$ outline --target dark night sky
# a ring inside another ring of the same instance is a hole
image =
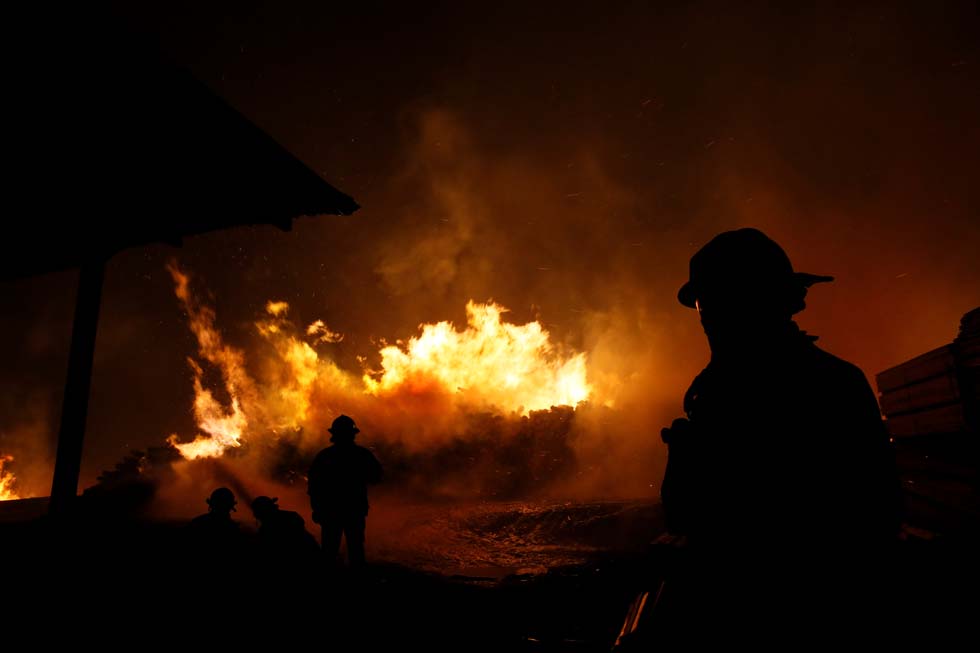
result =
[[[540,316],[557,339],[590,352],[593,367],[626,379],[631,405],[652,415],[650,425],[677,415],[684,388],[708,357],[695,315],[675,302],[691,254],[720,229],[758,225],[785,246],[798,269],[837,275],[836,283],[814,289],[800,322],[830,350],[873,373],[952,339],[960,316],[980,301],[980,11],[976,2],[863,5],[786,3],[784,8],[686,3],[435,4],[423,9],[368,3],[318,3],[305,9],[274,2],[149,3],[119,11],[125,23],[163,50],[364,208],[352,218],[300,219],[291,233],[245,228],[194,238],[178,250],[162,246],[124,252],[108,266],[82,485],[133,447],[159,442],[170,432],[192,433],[188,356],[194,349],[163,264],[173,255],[210,291],[228,340],[249,347],[250,323],[267,299],[286,299],[302,322],[320,318],[349,337],[333,352],[340,364],[356,370],[355,356],[376,352],[372,337],[408,337],[422,321],[462,320],[465,300],[493,298],[511,308],[514,322]],[[0,286],[5,365],[0,373],[0,449],[15,449],[22,461],[44,462],[57,419],[68,344],[75,276],[65,273]],[[35,492],[45,492],[44,464],[20,474]]]

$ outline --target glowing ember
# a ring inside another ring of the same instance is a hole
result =
[[[13,461],[13,456],[7,455],[0,455],[0,501],[20,499],[20,495],[14,490],[14,485],[16,481],[16,477],[13,473],[4,470],[4,466],[8,463]]]
[[[519,325],[502,322],[501,315],[508,310],[494,303],[480,304],[470,301],[466,306],[468,327],[458,332],[450,322],[421,325],[421,335],[410,339],[404,348],[389,346],[381,349],[382,371],[377,379],[365,374],[364,382],[369,393],[381,395],[407,387],[428,387],[434,379],[448,392],[462,394],[475,403],[489,404],[505,411],[527,412],[559,405],[575,405],[589,398],[591,389],[586,379],[586,358],[583,352],[566,358],[559,355],[551,344],[549,334],[537,321]]]

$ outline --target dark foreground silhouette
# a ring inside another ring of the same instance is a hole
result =
[[[381,481],[382,468],[371,451],[354,443],[354,439],[359,430],[352,419],[344,414],[335,419],[330,429],[332,446],[321,451],[316,457],[308,473],[308,488],[314,521],[322,526],[322,546],[325,558],[329,562],[334,562],[339,552],[342,536],[346,538],[349,562],[352,567],[361,567],[365,564],[364,541],[365,521],[369,509],[367,486]]]
[[[224,486],[214,490],[206,501],[208,505],[208,512],[193,519],[187,526],[187,538],[190,550],[223,552],[227,555],[240,555],[244,542],[239,523],[231,518],[231,513],[236,510],[237,501],[232,491]]]
[[[305,521],[297,512],[281,509],[278,504],[278,499],[260,495],[252,501],[251,507],[253,514],[260,525],[258,531],[258,553],[265,562],[293,567],[298,570],[309,569],[315,564],[319,550],[316,540],[305,528]]]
[[[656,588],[663,578],[673,583],[676,567],[663,550],[650,555],[645,546],[664,528],[660,506],[654,502],[633,511],[613,510],[619,521],[597,523],[595,506],[588,502],[565,514],[547,511],[541,524],[525,524],[533,533],[554,532],[557,547],[608,542],[581,564],[552,568],[546,573],[492,579],[439,575],[397,565],[380,550],[370,566],[358,574],[317,564],[296,571],[282,565],[266,568],[257,554],[241,559],[222,549],[187,547],[188,524],[122,511],[104,496],[81,497],[73,521],[59,522],[46,519],[0,524],[0,560],[4,561],[0,599],[9,638],[21,635],[38,642],[50,633],[71,632],[74,643],[105,647],[108,642],[149,641],[157,645],[211,644],[228,649],[273,645],[278,650],[311,646],[353,650],[608,651],[621,626],[630,601],[640,590]],[[976,538],[903,542],[903,553],[894,570],[900,581],[895,602],[899,605],[875,640],[876,644],[925,634],[934,651],[975,622],[977,573],[964,563],[976,564]],[[734,635],[704,612],[678,646],[669,647],[660,631],[648,650],[694,650],[693,642],[706,634],[727,643]],[[752,622],[761,638],[783,624],[761,609]],[[802,648],[814,638],[812,631],[799,630],[780,649]],[[244,517],[241,531],[248,551],[258,551],[258,535]],[[832,626],[839,616],[838,600],[820,606],[820,618]],[[527,521],[527,511],[510,505],[507,520]],[[752,587],[753,568],[741,567],[740,587]],[[836,587],[837,598],[848,597],[850,585],[844,581]],[[38,615],[44,615],[55,628],[38,628]],[[420,516],[429,515],[441,506],[424,506]],[[739,498],[732,496],[732,509],[739,509]],[[515,555],[520,555],[521,544],[512,542]],[[609,528],[600,539],[596,527]],[[497,536],[495,530],[473,534]],[[569,525],[577,534],[570,541]],[[397,501],[399,511],[410,508]]]
[[[23,632],[40,642],[49,632],[34,626],[40,613],[81,647],[135,641],[186,646],[188,642],[234,648],[313,646],[363,650],[608,651],[633,597],[640,596],[630,630],[621,641],[625,650],[695,650],[706,638],[732,649],[743,643],[791,651],[824,640],[839,648],[865,635],[878,649],[922,635],[938,651],[975,622],[978,532],[976,515],[961,511],[959,537],[895,540],[900,510],[891,453],[870,388],[859,370],[823,351],[792,322],[814,277],[794,274],[781,251],[752,233],[731,238],[767,248],[722,259],[725,265],[692,261],[692,282],[680,299],[698,308],[712,352],[711,362],[693,383],[685,401],[687,416],[662,433],[671,451],[662,493],[671,535],[648,552],[643,544],[663,530],[659,505],[636,521],[642,528],[616,531],[615,541],[625,546],[597,554],[585,564],[502,578],[439,576],[383,562],[363,567],[363,527],[368,508],[367,486],[382,473],[372,453],[352,443],[357,430],[350,418],[338,419],[331,431],[335,444],[319,454],[310,474],[309,490],[317,521],[328,535],[330,562],[346,530],[353,571],[307,560],[298,552],[311,549],[301,518],[266,496],[251,502],[260,532],[237,526],[232,492],[220,487],[208,500],[209,512],[190,523],[161,521],[142,511],[154,494],[149,481],[82,495],[68,518],[0,523],[0,606],[10,638]],[[594,535],[594,521],[580,526]]]
[[[680,303],[697,309],[712,352],[710,363],[694,380],[683,401],[687,418],[677,419],[662,435],[670,450],[662,493],[674,562],[659,602],[659,631],[689,638],[696,636],[698,623],[726,624],[733,637],[760,638],[783,628],[804,632],[869,625],[887,597],[894,549],[900,526],[900,489],[890,441],[882,422],[874,393],[859,368],[820,349],[791,317],[803,309],[808,286],[831,278],[794,272],[787,256],[777,244],[755,229],[743,229],[718,235],[691,259],[689,282],[679,292]]]

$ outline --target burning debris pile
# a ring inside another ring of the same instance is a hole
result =
[[[577,457],[576,438],[580,436],[582,419],[604,416],[607,423],[615,423],[615,413],[607,408],[583,404],[576,409],[565,405],[531,412],[527,416],[495,414],[487,411],[460,416],[458,431],[436,445],[422,450],[408,445],[399,437],[382,432],[372,433],[372,446],[385,466],[386,487],[395,489],[399,499],[418,501],[524,500],[542,497],[588,470]],[[137,509],[139,502],[150,499],[157,486],[174,482],[175,467],[192,476],[204,476],[231,487],[242,497],[249,497],[256,476],[281,488],[294,487],[297,495],[305,493],[306,475],[316,450],[304,447],[302,433],[294,433],[292,438],[271,435],[245,441],[219,458],[185,459],[174,446],[156,447],[130,453],[112,469],[101,473],[98,485],[85,491],[88,497],[126,503],[124,512]]]
[[[175,461],[219,460],[228,474],[259,475],[278,484],[300,485],[314,453],[326,444],[325,426],[339,413],[355,414],[365,443],[375,449],[386,463],[388,481],[413,495],[497,498],[526,497],[575,471],[574,447],[577,409],[602,410],[587,379],[587,354],[569,351],[551,342],[549,333],[537,321],[519,326],[503,320],[506,309],[494,303],[467,303],[467,327],[460,329],[448,321],[421,325],[418,335],[391,345],[382,340],[379,369],[368,369],[368,357],[359,357],[363,368],[356,373],[340,368],[329,356],[329,347],[344,339],[319,319],[304,327],[291,321],[287,302],[270,300],[253,328],[261,346],[246,350],[229,344],[218,327],[216,311],[193,292],[190,276],[172,262],[168,267],[197,345],[196,355],[188,358],[194,390],[193,416],[199,432],[191,441],[173,433],[151,461],[148,453],[136,452],[100,478],[100,486],[119,486],[126,479],[155,476]]]
[[[557,406],[547,410],[531,411],[528,416],[511,415],[507,416],[488,412],[473,413],[460,418],[459,431],[433,448],[419,449],[408,446],[399,438],[382,433],[374,434],[374,449],[385,464],[386,483],[397,486],[400,496],[421,499],[480,499],[507,500],[534,497],[553,484],[575,473],[577,464],[574,448],[576,410],[568,406]],[[280,439],[266,448],[261,457],[271,463],[264,471],[268,477],[287,485],[303,483],[312,455],[289,440]]]
[[[336,363],[330,349],[345,338],[319,319],[297,324],[286,301],[269,301],[240,346],[224,337],[215,309],[196,292],[190,276],[173,262],[167,265],[197,349],[187,360],[193,391],[191,414],[197,431],[192,438],[173,433],[160,446],[130,452],[112,469],[105,471],[85,495],[131,513],[166,487],[171,496],[164,502],[179,503],[177,485],[195,493],[212,483],[233,487],[242,497],[292,488],[305,493],[306,473],[314,455],[329,443],[326,428],[339,413],[354,415],[362,432],[358,441],[375,450],[386,468],[386,486],[403,498],[519,500],[543,496],[553,489],[582,478],[595,464],[584,464],[627,428],[621,416],[589,381],[586,354],[556,344],[538,321],[517,325],[506,321],[506,309],[492,302],[467,304],[465,327],[446,321],[420,325],[417,335],[393,342],[381,340],[378,350],[357,357],[361,369],[347,370]],[[0,498],[15,498],[13,475],[2,467],[12,459],[0,456]],[[588,440],[584,457],[581,443]]]
[[[469,416],[459,434],[448,443],[432,451],[414,452],[397,442],[379,447],[381,455],[388,461],[389,477],[414,495],[454,498],[513,499],[533,497],[544,488],[574,472],[577,460],[572,445],[575,410],[567,405],[538,411],[531,411],[528,416],[509,417],[491,413],[480,413]]]
[[[264,317],[255,322],[256,333],[270,346],[271,354],[247,353],[226,343],[216,324],[215,312],[190,291],[190,278],[173,263],[168,267],[198,344],[198,358],[187,359],[194,375],[194,415],[200,432],[192,442],[184,442],[175,434],[168,439],[187,459],[218,456],[266,433],[279,438],[312,427],[318,432],[331,414],[343,412],[394,417],[409,431],[424,425],[424,438],[441,431],[451,433],[450,423],[461,412],[483,411],[523,415],[561,405],[573,406],[589,399],[592,392],[586,378],[586,358],[584,353],[567,354],[551,343],[549,333],[537,322],[514,326],[501,318],[506,309],[493,303],[467,305],[468,326],[458,331],[451,322],[420,325],[421,335],[380,349],[381,370],[362,369],[359,375],[342,369],[314,346],[339,342],[343,336],[332,332],[320,319],[301,329],[288,318],[289,305],[282,301],[268,301]],[[229,401],[222,403],[204,382],[206,365],[216,370]]]

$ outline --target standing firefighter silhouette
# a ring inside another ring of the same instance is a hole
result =
[[[824,351],[792,319],[804,307],[808,287],[833,278],[795,272],[784,249],[757,229],[740,229],[719,234],[690,259],[690,278],[677,295],[683,305],[697,310],[711,350],[710,364],[696,377],[683,399],[686,416],[661,432],[670,452],[661,492],[670,532],[685,539],[684,565],[663,600],[674,608],[675,624],[703,623],[704,619],[727,622],[736,631],[754,636],[790,624],[828,627],[856,618],[862,601],[880,593],[883,566],[898,533],[900,495],[892,448],[874,394],[861,369]]]
[[[381,481],[382,468],[371,451],[354,443],[355,436],[359,431],[353,419],[344,414],[334,420],[330,429],[332,446],[322,450],[316,457],[308,473],[308,493],[310,497],[314,521],[322,526],[322,548],[328,564],[334,562],[338,554],[342,535],[346,538],[349,562],[352,567],[362,567],[365,561],[364,544],[365,523],[368,510],[367,486]]]

